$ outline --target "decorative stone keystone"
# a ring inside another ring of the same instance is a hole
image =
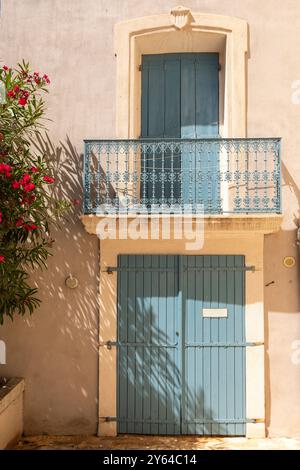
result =
[[[190,9],[187,8],[182,6],[177,6],[171,10],[172,21],[174,25],[176,28],[181,30],[183,29],[191,23],[192,17]]]

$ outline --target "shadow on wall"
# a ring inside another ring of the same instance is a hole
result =
[[[284,180],[283,186],[287,186],[290,190],[295,196],[297,200],[298,204],[298,213],[294,215],[294,222],[296,226],[299,226],[300,210],[300,190],[294,179],[288,169],[284,163],[282,163],[282,172],[283,182]]]
[[[41,433],[74,434],[83,433],[92,434],[96,432],[97,425],[98,355],[98,274],[99,266],[97,238],[87,235],[79,218],[82,210],[80,205],[73,208],[74,212],[61,222],[61,230],[52,230],[52,236],[55,240],[53,255],[48,262],[48,270],[35,272],[31,279],[38,288],[42,304],[32,317],[16,318],[13,324],[7,319],[0,331],[1,339],[5,340],[7,348],[7,364],[0,373],[9,376],[23,376],[26,380],[25,415],[25,434]],[[68,137],[56,147],[52,142],[48,134],[40,137],[35,146],[38,153],[43,154],[55,164],[55,177],[59,183],[58,188],[59,197],[69,200],[78,199],[82,200],[82,155],[79,155]],[[66,288],[65,279],[71,274],[78,278],[79,284],[76,289]]]
[[[268,311],[277,312],[298,313],[300,309],[300,300],[298,294],[299,270],[299,248],[297,245],[297,228],[300,227],[300,189],[284,163],[282,163],[283,188],[287,187],[297,200],[298,206],[298,211],[293,213],[294,230],[281,230],[277,233],[269,235],[265,237],[264,263],[265,271],[265,300],[268,307]],[[284,256],[294,256],[297,262],[293,269],[288,269],[282,265]],[[287,295],[282,295],[283,291]]]
[[[291,330],[290,324],[291,316],[299,316],[300,309],[299,286],[299,277],[300,272],[299,263],[299,248],[296,243],[297,239],[297,229],[300,225],[300,190],[295,180],[285,164],[282,161],[282,169],[283,189],[287,188],[296,199],[298,210],[292,214],[293,220],[295,226],[295,230],[281,230],[277,233],[265,237],[264,260],[264,279],[265,285],[264,294],[265,316],[265,348],[266,352],[265,365],[266,389],[266,425],[269,429],[271,422],[271,415],[272,401],[270,379],[270,368],[271,370],[269,351],[271,345],[273,355],[275,351],[274,347],[281,335],[285,333],[281,326],[282,323],[273,323],[272,342],[270,346],[270,334],[269,317],[271,313],[276,322],[276,314],[283,314],[288,315],[285,322],[289,336],[293,339],[299,338],[300,332],[299,327]],[[295,268],[289,269],[283,266],[283,258],[286,256],[294,256],[296,260]],[[282,354],[286,355],[286,362],[290,363],[292,351],[292,345],[287,339]],[[274,329],[279,328],[277,339]]]

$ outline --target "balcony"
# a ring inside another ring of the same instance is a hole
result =
[[[281,214],[281,183],[280,138],[248,138],[246,139],[154,139],[132,140],[85,140],[84,169],[84,213],[100,215],[107,214],[152,214],[163,213],[180,214],[184,213],[231,216],[239,214]]]

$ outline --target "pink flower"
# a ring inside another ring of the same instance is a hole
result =
[[[23,227],[28,231],[32,231],[37,229],[39,227],[35,224],[34,223],[30,224],[24,224]]]
[[[4,68],[2,69],[6,71],[9,70],[8,66],[4,65],[3,67]]]
[[[0,263],[4,262],[5,258],[4,256],[0,255]]]
[[[27,99],[25,98],[20,98],[18,102],[21,106],[25,106],[27,103]]]
[[[47,183],[51,184],[54,183],[55,179],[46,175],[43,177],[43,180]]]
[[[33,173],[37,173],[39,171],[37,167],[33,166],[30,168],[29,167],[29,171]]]
[[[4,172],[2,173],[9,171],[11,171],[11,166],[3,163],[0,163],[0,172]]]
[[[23,186],[25,192],[29,192],[33,190],[35,188],[35,184],[31,182],[27,183],[26,182]]]
[[[7,96],[10,98],[15,98],[15,94],[14,90],[10,90],[7,92]]]
[[[39,72],[34,72],[33,77],[34,80],[36,84],[39,84],[41,80],[39,76]]]
[[[27,204],[32,204],[36,199],[36,195],[34,194],[30,194],[32,195],[24,195],[21,201],[21,203],[22,205]]]
[[[0,173],[3,173],[7,178],[12,176],[11,175],[10,172],[12,168],[10,167],[12,166],[2,163],[0,163]]]
[[[22,177],[22,184],[25,183],[27,183],[31,181],[31,176],[27,173],[25,173]]]
[[[43,77],[43,78],[47,84],[50,84],[50,80],[48,76],[49,75],[44,74]]]
[[[20,88],[17,84],[14,88],[14,92],[17,93],[20,91]]]
[[[19,188],[21,183],[19,181],[15,180],[12,182],[12,186],[14,189],[18,189]]]
[[[76,206],[80,205],[80,200],[78,199],[74,199],[72,202],[74,206]]]
[[[21,218],[17,220],[16,223],[16,227],[20,227],[23,226],[24,221],[23,220],[22,218]]]
[[[1,211],[0,212],[0,223],[2,223],[3,217],[3,215]]]

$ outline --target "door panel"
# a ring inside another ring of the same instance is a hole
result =
[[[180,420],[181,372],[178,342],[179,325],[178,304],[178,256],[135,256],[119,256],[120,269],[118,280],[118,433],[166,434],[180,434]]]
[[[186,256],[183,260],[183,285],[184,345],[185,366],[183,382],[184,391],[183,408],[183,420],[182,433],[187,434],[232,435],[245,435],[245,348],[244,299],[244,271],[238,269],[244,267],[244,258],[240,256]],[[216,309],[227,309],[227,317],[203,317],[203,308],[213,309],[217,315]],[[227,267],[227,272],[219,269],[223,267]]]
[[[245,281],[243,256],[183,256],[121,255],[119,259],[118,284],[118,433],[228,435],[245,435],[245,324],[244,299]],[[212,316],[203,316],[203,309],[208,309]],[[217,316],[224,313],[225,308],[228,316]]]

